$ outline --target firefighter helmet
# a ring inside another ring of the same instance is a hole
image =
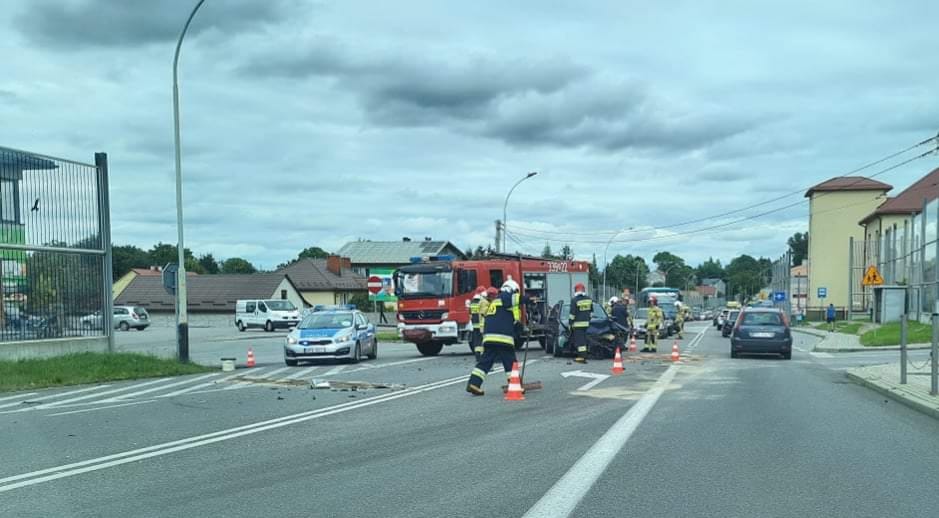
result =
[[[577,283],[574,288],[574,292],[577,293],[585,293],[586,289],[583,283]]]
[[[486,294],[488,298],[494,298],[498,297],[499,293],[499,290],[493,287],[489,287],[486,291]]]

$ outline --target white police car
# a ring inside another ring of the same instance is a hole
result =
[[[296,366],[301,361],[311,361],[323,359],[345,359],[355,363],[364,357],[375,359],[378,353],[378,343],[375,328],[362,312],[352,309],[339,308],[319,310],[306,314],[298,325],[286,337],[284,347],[284,359],[287,366]]]

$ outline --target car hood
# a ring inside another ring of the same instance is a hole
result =
[[[315,338],[332,337],[351,328],[325,328],[323,329],[303,329],[295,330],[294,333],[296,333],[298,338],[304,339],[311,338]]]
[[[641,319],[637,318],[633,320],[634,325],[637,326],[645,326],[647,321],[646,319]]]

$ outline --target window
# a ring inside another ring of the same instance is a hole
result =
[[[282,300],[286,300],[287,298],[287,290],[283,289],[280,293],[280,297]]]
[[[249,302],[247,303],[246,304],[246,310],[245,308],[246,313],[254,313],[256,309],[256,304],[253,302]]]
[[[114,308],[113,314],[116,315],[124,315],[128,314],[128,310],[125,308]]]
[[[743,318],[742,325],[769,325],[778,326],[783,325],[781,314],[774,312],[745,312]]]
[[[494,287],[499,288],[501,287],[504,281],[503,276],[503,270],[490,270],[489,274],[490,278],[490,286]]]
[[[260,302],[260,301],[257,303],[258,311],[263,312],[267,312],[268,309],[264,302]]]
[[[477,272],[474,270],[458,270],[458,290],[459,294],[464,294],[469,293],[475,290],[477,286]]]
[[[359,326],[366,326],[367,324],[366,320],[362,314],[356,314],[355,321],[356,319],[356,325]]]
[[[0,220],[9,223],[19,223],[17,203],[18,193],[18,182],[9,180],[2,180],[0,183]]]

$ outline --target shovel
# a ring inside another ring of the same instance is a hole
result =
[[[523,358],[522,367],[519,376],[523,391],[535,390],[539,390],[543,388],[543,385],[541,381],[535,381],[528,383],[524,383],[524,375],[527,362],[528,342],[530,339],[530,329],[526,332],[525,348]],[[502,388],[503,392],[507,392],[507,385],[503,385]]]

